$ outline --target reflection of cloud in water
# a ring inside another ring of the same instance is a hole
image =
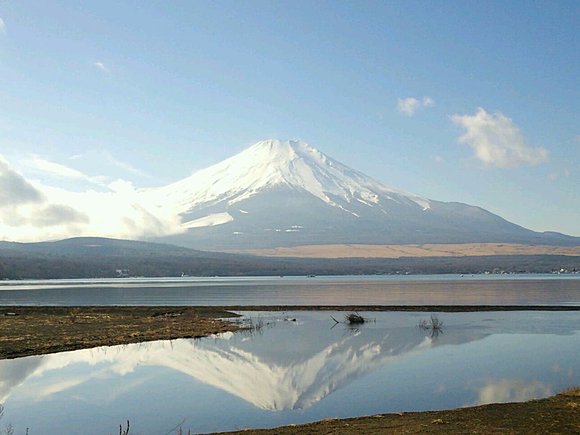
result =
[[[489,383],[479,390],[477,404],[501,403],[512,402],[522,402],[534,399],[544,398],[553,394],[552,387],[544,383],[537,381],[529,381],[505,379]]]
[[[25,382],[27,378],[37,371],[42,362],[39,357],[27,357],[29,358],[24,358],[0,361],[0,404],[6,400],[12,390]]]

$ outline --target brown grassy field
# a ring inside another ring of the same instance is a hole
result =
[[[565,247],[559,246],[511,244],[507,243],[498,244],[494,243],[469,243],[463,244],[383,245],[351,244],[316,245],[246,250],[236,252],[263,256],[282,257],[323,258],[385,258],[418,257],[451,257],[505,255],[555,255],[580,256],[580,246]]]
[[[238,316],[219,308],[187,307],[0,307],[0,359],[13,358],[102,346],[181,338],[194,338],[222,332],[238,330],[241,326],[219,319]]]

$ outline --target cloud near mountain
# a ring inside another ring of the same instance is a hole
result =
[[[14,170],[4,158],[0,155],[0,231],[7,233],[15,231],[22,233],[27,232],[45,232],[55,231],[57,234],[61,232],[66,234],[76,230],[77,225],[87,224],[89,219],[86,215],[67,205],[51,203],[43,192]]]
[[[139,192],[127,183],[113,183],[110,192],[99,192],[92,190],[81,192],[71,192],[63,189],[47,186],[28,180],[14,169],[7,160],[0,156],[0,239],[18,241],[35,241],[57,239],[86,235],[101,235],[106,237],[135,238],[150,236],[157,236],[183,231],[179,217],[164,210],[152,210],[140,202]]]

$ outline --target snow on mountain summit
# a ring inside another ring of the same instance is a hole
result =
[[[224,202],[231,205],[249,198],[263,191],[279,187],[284,187],[307,192],[331,206],[357,216],[348,206],[353,202],[371,207],[377,206],[386,212],[385,202],[393,201],[397,203],[421,208],[425,210],[430,207],[430,201],[425,198],[393,189],[329,157],[302,141],[265,140],[256,143],[238,154],[205,169],[201,170],[182,180],[157,190],[164,202],[169,201],[177,208],[177,212],[184,213],[200,207],[205,207]]]

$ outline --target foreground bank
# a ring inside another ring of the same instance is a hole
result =
[[[580,433],[580,388],[573,388],[565,392],[545,399],[519,403],[494,404],[451,410],[424,412],[408,412],[396,414],[383,414],[357,418],[341,419],[328,419],[314,423],[259,430],[245,430],[228,434],[237,433],[247,435],[258,434],[262,435],[273,434],[285,435],[296,434],[386,434],[447,434],[451,433],[458,434],[565,434]]]
[[[0,359],[37,355],[104,346],[108,346],[158,340],[167,340],[181,338],[196,338],[240,329],[240,325],[223,319],[238,317],[234,313],[212,307],[112,307],[0,307]]]

